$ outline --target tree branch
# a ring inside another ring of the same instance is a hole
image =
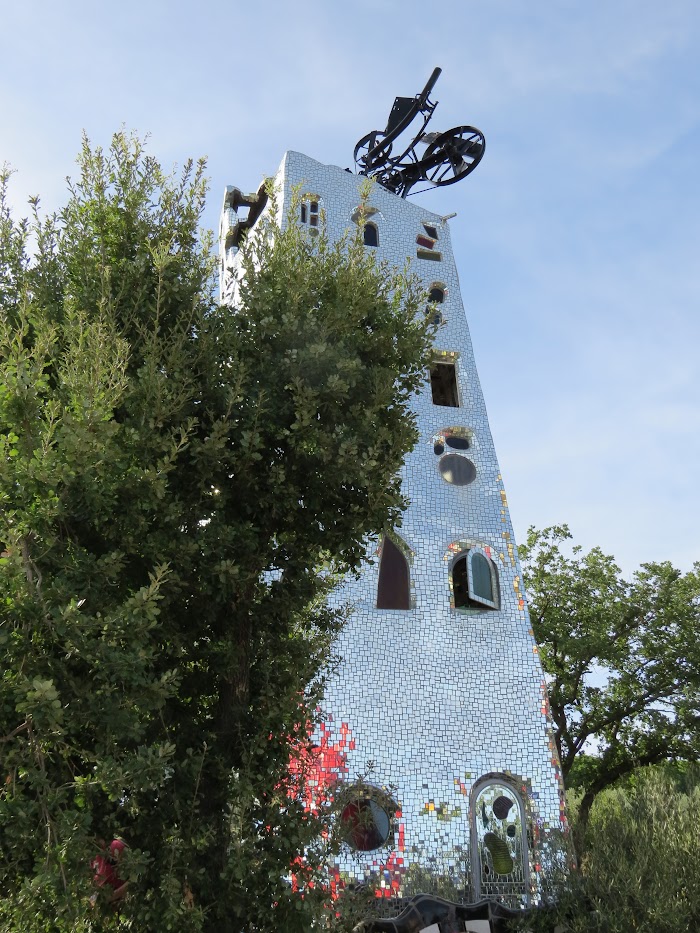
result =
[[[9,741],[21,732],[30,729],[30,720],[26,720],[26,721],[17,727],[8,734],[6,736],[0,737],[0,743],[5,743]]]

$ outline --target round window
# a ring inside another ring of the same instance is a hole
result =
[[[476,469],[472,461],[462,456],[455,454],[447,454],[440,459],[439,464],[439,468],[443,479],[447,482],[454,485],[461,486],[467,485],[473,482],[476,477]]]
[[[392,829],[390,812],[373,799],[367,797],[350,801],[344,808],[341,814],[344,839],[353,849],[365,852],[380,848],[388,841]]]
[[[448,446],[454,449],[465,450],[470,447],[469,437],[453,434],[447,434],[445,439]]]

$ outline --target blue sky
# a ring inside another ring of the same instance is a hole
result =
[[[700,557],[697,528],[700,517],[700,271],[700,7],[696,0],[545,0],[450,0],[434,4],[389,0],[271,2],[126,0],[119,3],[4,3],[0,88],[0,158],[17,168],[12,195],[21,210],[27,195],[39,193],[46,208],[59,208],[83,131],[103,145],[121,124],[151,135],[150,151],[166,165],[207,154],[212,190],[205,223],[215,228],[225,184],[251,190],[278,166],[285,149],[298,149],[322,161],[350,167],[355,140],[373,128],[382,128],[395,95],[416,94],[436,64],[444,69],[434,95],[440,102],[431,129],[473,123],[487,135],[486,157],[464,182],[420,197],[427,209],[459,215],[451,223],[461,283],[489,414],[519,540],[528,526],[567,522],[585,548],[598,543],[629,572],[642,561],[669,559],[685,570]]]

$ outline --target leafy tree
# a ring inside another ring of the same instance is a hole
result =
[[[565,930],[570,933],[675,933],[700,929],[700,856],[696,836],[696,814],[700,805],[700,769],[693,763],[673,769],[667,766],[644,767],[598,795],[591,809],[587,824],[587,846],[579,870],[559,879],[555,905],[548,911],[535,912],[515,926],[524,933],[550,933],[554,930]],[[571,815],[576,823],[577,792],[570,792],[569,797]]]
[[[700,650],[697,633],[700,628],[700,564],[684,575],[667,562],[644,564],[627,582],[612,559],[596,547],[586,554],[576,545],[568,557],[561,547],[572,538],[566,525],[538,531],[531,529],[521,554],[535,637],[540,645],[540,655],[549,683],[549,701],[565,783],[582,791],[579,822],[583,829],[597,794],[640,766],[671,760],[697,760],[700,755]]]
[[[700,803],[699,769],[691,767],[685,781],[679,782],[661,768],[644,768],[635,773],[634,779],[609,790],[598,798],[588,823],[589,842],[582,868],[589,898],[598,915],[606,918],[609,933],[624,933],[632,929],[647,933],[673,933],[700,928],[700,853],[697,846],[696,817]]]
[[[355,571],[363,561],[366,538],[399,521],[403,503],[396,471],[417,437],[407,401],[421,382],[430,336],[417,283],[376,263],[359,238],[333,246],[322,234],[312,242],[292,223],[282,231],[270,216],[244,250],[245,277],[235,309],[214,302],[211,238],[197,233],[206,190],[203,163],[187,163],[180,178],[167,176],[138,140],[120,132],[106,152],[85,142],[66,205],[57,217],[15,222],[7,205],[7,172],[0,193],[0,645],[3,661],[0,689],[0,926],[7,930],[99,930],[129,925],[138,930],[307,931],[326,896],[316,877],[323,853],[317,816],[302,807],[304,767],[290,767],[290,751],[303,761],[331,642],[343,620],[324,599],[337,574]],[[97,838],[120,834],[128,844],[118,871],[131,887],[118,913],[101,896],[94,908],[90,861],[98,852]]]

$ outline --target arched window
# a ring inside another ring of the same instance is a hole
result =
[[[496,570],[492,562],[481,548],[474,547],[463,553],[455,560],[452,566],[452,585],[455,608],[473,608],[484,607],[498,609],[498,584]]]
[[[382,213],[375,207],[364,203],[357,206],[350,216],[351,221],[362,229],[363,245],[375,248],[379,246],[379,223],[384,220]]]
[[[444,303],[445,293],[443,288],[437,285],[433,285],[429,292],[429,303],[426,309],[426,314],[433,325],[438,326],[443,322],[443,316],[441,311],[433,305]]]
[[[364,237],[364,245],[378,248],[379,242],[378,227],[372,222],[367,222],[364,227],[363,235]]]
[[[509,907],[523,907],[529,905],[529,874],[526,818],[523,803],[518,793],[505,777],[493,774],[476,783],[472,792],[471,821],[472,845],[472,864],[475,896],[501,898]]]
[[[395,543],[386,535],[382,544],[377,595],[377,609],[389,609],[406,610],[410,608],[410,578],[407,560]]]

